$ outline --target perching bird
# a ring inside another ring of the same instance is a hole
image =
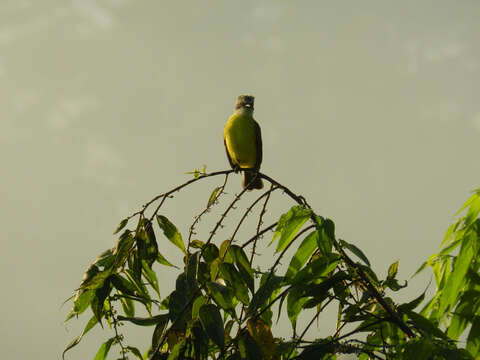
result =
[[[250,190],[263,188],[263,181],[258,175],[262,159],[262,143],[260,127],[253,117],[254,105],[254,97],[250,95],[240,95],[235,105],[234,112],[230,117],[225,126],[224,131],[224,143],[228,159],[235,172],[242,169],[247,169],[250,171],[243,171],[243,188]]]

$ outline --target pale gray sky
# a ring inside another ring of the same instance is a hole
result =
[[[399,279],[408,279],[421,262],[436,250],[452,216],[473,189],[479,186],[480,94],[480,3],[473,1],[286,1],[219,1],[198,2],[110,0],[3,0],[0,6],[0,154],[3,172],[0,178],[0,222],[5,239],[0,267],[3,287],[1,303],[0,347],[4,359],[56,359],[69,341],[79,333],[87,318],[64,327],[62,322],[69,308],[58,308],[78,284],[84,270],[99,252],[115,244],[111,232],[121,218],[138,209],[143,202],[188,178],[185,172],[207,164],[210,171],[228,168],[221,139],[223,127],[238,94],[247,92],[256,95],[256,117],[262,127],[264,146],[263,171],[305,196],[319,213],[335,220],[338,235],[362,248],[381,275],[394,260],[400,260]],[[68,354],[68,360],[91,358],[107,333],[96,332]],[[193,205],[190,197],[182,196],[167,209],[184,233],[192,217],[181,216]],[[395,297],[399,300],[409,300],[428,284],[428,275],[412,280],[408,289]],[[147,344],[151,328],[142,335],[134,335],[131,343]],[[180,263],[176,250],[167,248],[165,255]],[[195,210],[204,204],[204,195],[193,199]],[[230,182],[232,193],[241,180],[237,177]]]

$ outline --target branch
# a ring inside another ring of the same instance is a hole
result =
[[[383,308],[391,317],[393,322],[406,334],[410,337],[414,337],[414,333],[401,318],[393,308],[388,305],[381,295],[362,270],[344,251],[336,239],[333,239],[333,243],[335,248],[347,264],[351,268],[356,270],[363,281],[368,290]],[[279,187],[296,202],[300,205],[302,205],[312,210],[311,206],[307,202],[304,197],[295,194],[285,186],[279,183],[266,175],[259,173],[262,178]],[[315,218],[315,214],[313,212],[311,219],[314,224],[319,227]]]
[[[156,201],[161,198],[165,198],[187,186],[195,182],[202,180],[206,178],[212,177],[220,175],[227,175],[235,171],[233,170],[222,170],[224,171],[219,171],[207,174],[204,174],[196,178],[194,178],[176,187],[169,191],[156,196],[142,206],[142,209],[134,213],[127,217],[128,220],[132,218],[137,215],[143,215],[146,210],[150,205]],[[153,216],[159,211],[160,205],[155,211]],[[164,199],[161,203],[163,204]]]

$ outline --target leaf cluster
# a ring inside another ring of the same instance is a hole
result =
[[[95,359],[106,359],[112,346],[118,346],[122,360],[132,356],[138,359],[273,359],[335,359],[338,354],[356,354],[359,359],[411,359],[414,354],[425,354],[425,359],[472,359],[472,345],[465,350],[458,349],[454,341],[467,326],[463,316],[473,309],[478,310],[478,302],[459,308],[459,304],[475,300],[473,291],[480,291],[473,277],[479,272],[471,263],[477,251],[472,231],[478,236],[478,211],[449,232],[457,239],[446,243],[451,252],[454,244],[467,238],[468,245],[461,245],[460,255],[436,271],[437,284],[443,285],[439,299],[432,299],[422,312],[414,311],[424,299],[424,294],[408,303],[396,304],[390,296],[406,286],[397,280],[398,261],[389,266],[386,279],[382,279],[374,272],[366,255],[355,245],[336,237],[334,221],[315,213],[305,199],[266,175],[258,174],[272,185],[245,208],[238,207],[245,190],[229,200],[212,230],[205,234],[196,234],[195,228],[201,217],[220,204],[230,171],[209,173],[193,171],[194,179],[152,199],[139,211],[121,221],[115,232],[120,235],[114,248],[104,251],[88,268],[73,298],[73,306],[67,320],[80,315],[90,308],[92,315],[83,332],[67,346],[64,353],[78,344],[84,335],[96,325],[106,323],[113,334],[98,350]],[[185,239],[173,222],[160,212],[162,205],[175,192],[193,183],[218,175],[225,175],[224,184],[214,188],[207,201],[207,206],[194,220]],[[180,251],[184,264],[178,271],[174,288],[168,295],[162,297],[157,273],[153,269],[155,263],[170,268],[175,267],[159,252],[159,241],[169,240]],[[153,327],[151,344],[143,353],[136,347],[127,345],[120,328],[124,322]],[[271,193],[281,191],[294,202],[272,225],[263,227],[263,217],[270,202]],[[330,308],[337,312],[337,324],[328,337],[307,337],[319,316]],[[256,206],[263,203],[255,228],[247,239],[237,239],[237,231]],[[258,242],[265,238],[269,231],[274,231],[269,244],[275,260],[268,267],[255,251]],[[227,216],[236,222],[232,236],[225,240],[216,240],[216,234]],[[285,339],[276,335],[279,317],[285,312],[291,324],[291,336]],[[457,308],[450,322],[457,324],[455,330],[442,331],[438,325],[446,320],[441,313]],[[438,263],[447,255],[442,251],[429,265]],[[298,325],[301,314],[311,318],[305,325]],[[455,275],[455,268],[465,269],[466,258],[470,258],[467,270]],[[139,305],[148,316],[136,316]],[[460,296],[452,298],[451,291],[459,291]],[[452,276],[462,282],[448,283]],[[447,265],[454,271],[445,276]],[[148,217],[147,210],[151,208],[155,209]],[[232,212],[242,210],[236,218]],[[134,224],[133,231],[126,227]],[[475,332],[472,338],[479,339]]]
[[[419,268],[418,273],[429,266],[433,273],[436,285],[436,291],[433,297],[424,305],[421,314],[429,319],[435,325],[444,328],[449,339],[456,341],[466,332],[466,350],[473,356],[480,354],[480,223],[479,215],[480,211],[480,189],[477,189],[456,214],[458,215],[464,212],[464,216],[460,216],[448,229],[442,242],[440,251],[434,254]]]

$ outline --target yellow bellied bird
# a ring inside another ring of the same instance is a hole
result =
[[[254,105],[254,97],[250,95],[239,95],[233,113],[228,120],[224,129],[224,142],[227,155],[230,164],[235,171],[243,170],[243,188],[247,188],[247,190],[259,189],[263,189],[263,181],[258,175],[262,159],[262,143],[260,126],[253,117]]]

